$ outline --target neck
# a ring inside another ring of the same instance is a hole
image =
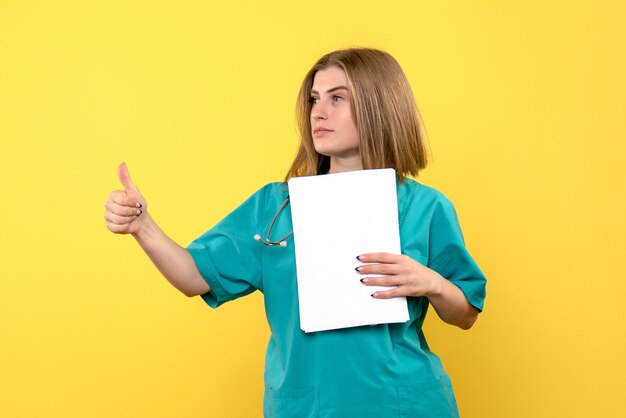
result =
[[[364,169],[363,168],[361,160],[360,155],[349,158],[330,157],[330,168],[328,172],[329,174],[360,170]]]

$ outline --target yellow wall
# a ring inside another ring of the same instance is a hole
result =
[[[188,299],[169,286],[130,237],[111,235],[104,226],[103,205],[110,190],[118,189],[115,166],[126,160],[158,223],[178,242],[186,245],[265,182],[282,179],[296,146],[293,107],[298,85],[308,67],[323,53],[346,46],[372,46],[388,50],[401,62],[412,84],[429,132],[434,162],[419,179],[447,194],[456,204],[469,248],[490,279],[485,312],[470,332],[443,325],[433,314],[427,322],[427,336],[452,377],[463,417],[623,417],[626,367],[624,241],[626,233],[626,123],[625,6],[619,1],[410,1],[368,5],[362,1],[260,2],[147,1],[57,1],[7,0],[0,2],[0,212],[1,228],[0,331],[0,417],[252,417],[261,415],[263,354],[268,335],[260,294],[211,310],[198,298]]]

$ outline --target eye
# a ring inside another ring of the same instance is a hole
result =
[[[320,98],[316,97],[310,96],[312,97],[309,97],[308,101],[310,102],[308,103],[314,104],[319,103],[319,99]]]
[[[343,97],[339,95],[334,95],[332,98],[333,101],[338,102],[342,101],[343,99]]]

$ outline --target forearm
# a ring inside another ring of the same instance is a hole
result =
[[[428,299],[440,318],[446,323],[457,326],[465,330],[471,328],[477,318],[479,311],[469,303],[461,289],[448,280],[443,277],[433,270],[430,270],[434,284],[433,288],[434,290],[427,295]]]
[[[210,288],[199,272],[195,263],[189,252],[169,238],[159,227],[147,212],[143,214],[146,218],[138,231],[132,234],[142,248],[157,268],[171,284],[187,296],[193,296],[205,293],[210,290]]]

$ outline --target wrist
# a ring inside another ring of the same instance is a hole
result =
[[[430,288],[426,296],[429,298],[434,297],[440,296],[443,292],[443,278],[440,274],[433,270],[429,269],[430,284]]]
[[[137,231],[130,234],[139,242],[144,242],[149,239],[150,236],[152,236],[155,229],[154,226],[154,221],[151,217],[147,211],[140,216],[144,216],[143,222],[142,222]]]

